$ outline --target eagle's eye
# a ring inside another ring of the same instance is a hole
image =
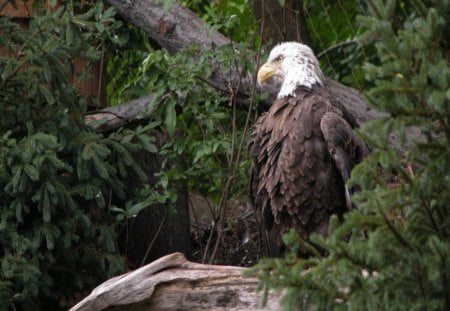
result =
[[[278,64],[282,62],[283,58],[283,56],[279,55],[281,56],[279,56],[276,58],[275,58],[274,62]]]

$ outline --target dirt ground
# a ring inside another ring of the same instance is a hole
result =
[[[190,207],[190,211],[192,254],[192,260],[198,262],[225,265],[250,266],[254,265],[265,253],[265,247],[262,238],[262,233],[261,226],[259,226],[253,209],[247,201],[243,200],[231,200],[226,206],[224,221],[222,231],[218,219],[218,212],[208,199],[198,194],[189,193]]]

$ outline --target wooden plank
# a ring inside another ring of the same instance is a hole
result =
[[[73,74],[71,78],[72,85],[75,85],[80,92],[81,95],[94,98],[98,101],[100,108],[106,106],[106,88],[104,78],[104,74],[103,69],[101,64],[101,60],[95,63],[89,64],[85,59],[79,58],[75,58],[73,62]]]

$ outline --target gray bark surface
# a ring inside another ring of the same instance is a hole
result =
[[[85,123],[93,127],[96,131],[101,132],[110,130],[118,128],[125,125],[139,117],[146,109],[153,97],[152,95],[146,95],[134,100],[130,101],[125,104],[112,107],[103,108],[99,111],[91,113],[86,114],[84,118]]]
[[[156,42],[163,48],[167,49],[170,53],[174,53],[195,43],[200,45],[202,49],[210,49],[212,45],[221,46],[231,42],[230,40],[221,34],[209,29],[208,25],[191,11],[186,9],[175,1],[167,12],[164,12],[163,5],[164,1],[146,0],[108,0],[108,2],[114,6],[125,20],[140,28],[146,32],[150,38]]]

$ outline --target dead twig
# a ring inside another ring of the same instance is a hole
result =
[[[164,215],[163,219],[162,219],[157,231],[154,236],[148,247],[142,260],[140,266],[142,266],[144,265],[149,254],[156,240],[159,235],[165,221],[166,217]]]

